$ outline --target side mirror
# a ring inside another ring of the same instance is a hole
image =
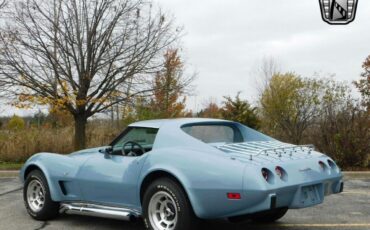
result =
[[[104,149],[100,149],[99,152],[104,153],[105,156],[107,157],[111,154],[113,153],[113,149],[112,146],[110,146]]]

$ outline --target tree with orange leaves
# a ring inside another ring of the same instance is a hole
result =
[[[178,53],[178,49],[170,49],[165,53],[164,58],[163,67],[161,71],[157,72],[153,82],[154,88],[154,93],[150,103],[152,114],[155,118],[166,118],[183,117],[187,115],[187,113],[185,110],[186,95],[191,83],[194,79],[195,75],[187,76],[184,75],[184,64]]]
[[[216,99],[214,98],[210,98],[202,104],[204,108],[199,111],[197,115],[198,117],[207,118],[222,118],[221,110],[222,110],[218,105]]]
[[[364,71],[361,75],[361,79],[355,82],[354,83],[360,92],[362,96],[362,100],[365,107],[366,105],[367,110],[370,111],[370,56],[366,58],[366,59],[362,66],[364,70]]]

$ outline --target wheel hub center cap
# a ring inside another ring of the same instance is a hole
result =
[[[161,230],[175,230],[176,226],[178,220],[176,207],[176,203],[173,197],[168,193],[164,191],[160,191],[153,195],[148,207],[150,215],[149,214],[149,219],[154,229]]]

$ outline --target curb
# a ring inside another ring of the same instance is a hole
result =
[[[19,174],[19,171],[13,170],[15,171],[9,170],[3,170],[1,171],[0,172],[0,178],[18,178]]]
[[[0,173],[19,173],[19,170],[0,170]]]
[[[343,172],[344,177],[353,178],[370,178],[370,171],[364,171],[360,172]]]

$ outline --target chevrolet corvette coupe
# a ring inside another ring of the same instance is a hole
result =
[[[86,215],[126,220],[142,217],[147,229],[158,230],[178,230],[193,229],[198,219],[227,219],[233,221],[249,219],[261,222],[272,222],[284,216],[288,209],[296,209],[309,207],[322,203],[325,196],[342,192],[343,188],[342,174],[339,168],[331,158],[316,151],[313,146],[305,145],[299,146],[281,142],[236,122],[214,119],[183,118],[178,119],[141,121],[130,125],[108,146],[83,150],[66,155],[50,153],[39,153],[31,157],[22,168],[19,176],[24,183],[24,200],[27,211],[34,219],[43,220],[54,218],[60,213]]]

